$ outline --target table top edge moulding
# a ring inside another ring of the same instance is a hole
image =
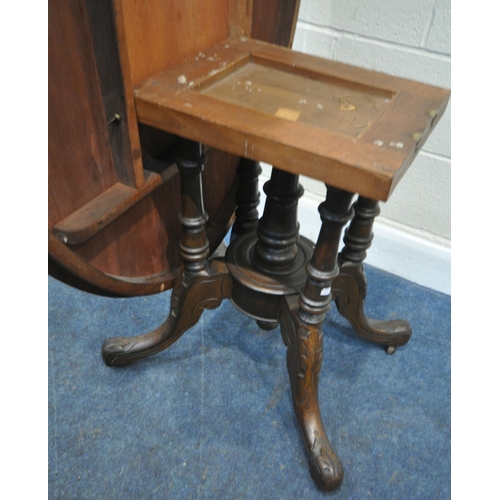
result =
[[[373,199],[386,201],[443,114],[450,96],[449,90],[292,51],[286,48],[246,38],[233,38],[184,62],[171,70],[151,78],[140,84],[134,91],[138,119],[143,123],[253,160],[266,162],[291,173],[306,175],[334,186]]]

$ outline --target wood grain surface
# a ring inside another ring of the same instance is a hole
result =
[[[178,239],[180,232],[178,217],[180,200],[178,174],[170,175],[171,161],[164,155],[175,144],[176,138],[157,129],[138,124],[133,93],[134,85],[199,53],[235,34],[250,36],[255,30],[260,38],[274,42],[279,35],[289,45],[294,29],[295,13],[299,3],[279,0],[223,0],[186,2],[177,0],[141,2],[134,0],[49,0],[49,244],[50,272],[68,283],[98,293],[124,295],[156,293],[170,287],[179,269]],[[205,206],[210,218],[206,230],[213,252],[231,223],[234,210],[234,179],[239,157],[212,148],[207,154],[208,161],[203,173]]]
[[[306,175],[332,186],[378,200],[386,200],[443,114],[450,96],[448,90],[291,51],[285,48],[245,38],[228,40],[206,52],[203,57],[195,56],[171,70],[153,77],[139,86],[135,95],[138,118],[143,123],[253,160],[264,161],[291,173]]]

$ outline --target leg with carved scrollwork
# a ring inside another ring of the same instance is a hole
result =
[[[160,327],[146,334],[133,337],[114,337],[106,340],[102,347],[102,358],[108,366],[123,366],[162,351],[175,342],[184,332],[197,323],[204,309],[212,309],[218,307],[224,298],[231,297],[231,282],[223,258],[208,260],[209,246],[204,227],[208,217],[204,209],[201,175],[206,160],[199,143],[183,140],[177,163],[181,178],[181,187],[182,195],[180,219],[182,224],[182,232],[180,244],[180,253],[183,261],[184,271],[172,290],[170,314]]]
[[[410,324],[406,321],[399,319],[383,321],[375,320],[367,317],[364,312],[364,303],[367,290],[367,283],[363,263],[373,238],[372,228],[375,217],[380,213],[378,202],[360,196],[354,206],[355,215],[346,231],[344,239],[345,246],[339,256],[340,268],[339,274],[332,283],[332,296],[340,313],[348,320],[359,335],[368,340],[384,345],[389,354],[394,353],[396,347],[406,344],[409,340],[412,332]]]
[[[353,194],[327,186],[327,199],[319,208],[322,220],[322,226],[312,258],[306,266],[307,280],[299,296],[286,297],[283,301],[279,318],[283,339],[288,348],[287,355],[287,365],[291,384],[294,407],[301,434],[309,459],[311,473],[320,489],[327,491],[332,491],[340,487],[343,479],[343,471],[342,466],[326,434],[321,418],[318,395],[318,385],[323,353],[323,334],[322,325],[331,302],[331,283],[338,273],[337,254],[342,228],[352,216],[351,205]]]

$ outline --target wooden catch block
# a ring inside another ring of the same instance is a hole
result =
[[[113,222],[120,216],[177,172],[176,168],[170,168],[162,176],[154,172],[144,170],[145,184],[139,189],[135,189],[121,183],[116,183],[110,188],[55,225],[53,229],[55,235],[65,243],[74,245],[83,243],[89,240],[96,234]]]
[[[315,178],[333,186],[376,200],[386,200],[443,114],[450,96],[448,90],[295,52],[285,48],[246,38],[230,39],[205,53],[199,54],[171,70],[147,80],[134,91],[138,121],[163,130],[250,159],[267,162],[282,170]]]

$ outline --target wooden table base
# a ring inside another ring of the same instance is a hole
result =
[[[172,290],[170,314],[164,323],[152,332],[132,338],[118,337],[107,339],[102,346],[102,356],[107,366],[123,366],[161,351],[169,346],[198,321],[204,309],[218,308],[223,299],[230,299],[238,309],[257,320],[260,326],[271,329],[279,324],[284,342],[287,347],[287,363],[295,412],[301,436],[309,459],[311,474],[319,488],[331,492],[340,486],[343,478],[343,467],[329,441],[322,423],[318,397],[318,385],[323,353],[323,321],[333,299],[339,311],[362,337],[385,346],[390,354],[411,337],[411,326],[405,320],[377,321],[366,317],[363,308],[367,286],[362,264],[372,239],[373,220],[379,213],[378,202],[360,197],[352,207],[353,194],[327,185],[327,200],[318,207],[323,221],[317,244],[299,236],[297,217],[297,202],[303,192],[297,176],[274,168],[270,181],[264,186],[267,198],[263,217],[257,221],[258,187],[257,179],[260,169],[257,162],[242,160],[238,171],[240,178],[237,218],[231,243],[225,255],[219,251],[209,260],[205,228],[206,216],[203,204],[201,173],[205,161],[198,143],[186,141],[177,161],[181,175],[182,211],[180,217],[183,228],[180,248],[185,270]],[[338,255],[342,228],[351,220],[344,238],[345,247]]]

